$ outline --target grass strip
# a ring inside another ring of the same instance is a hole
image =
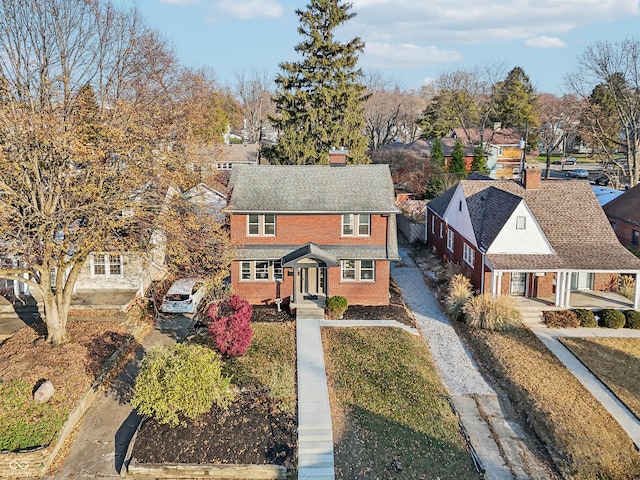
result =
[[[532,427],[547,447],[555,463],[565,476],[571,478],[592,478],[623,479],[640,478],[640,458],[627,434],[603,407],[579,382],[530,330],[524,328],[507,332],[496,332],[459,328],[460,333],[465,336],[479,360],[500,384],[517,410]]]
[[[561,338],[561,342],[597,377],[619,398],[636,417],[640,418],[640,338],[592,338],[588,339],[574,338]]]
[[[336,478],[373,478],[386,479],[397,478],[399,467],[403,478],[417,478],[464,479],[479,478],[473,467],[472,460],[459,430],[457,419],[450,406],[427,347],[422,339],[395,328],[370,327],[366,328],[322,328],[322,334],[334,422],[334,438]]]

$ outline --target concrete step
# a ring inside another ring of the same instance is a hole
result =
[[[301,308],[299,306],[296,310],[296,319],[324,319],[324,309],[319,308],[315,307],[305,307]]]

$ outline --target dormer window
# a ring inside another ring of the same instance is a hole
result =
[[[525,230],[526,228],[526,217],[524,216],[517,216],[516,219],[516,230]]]

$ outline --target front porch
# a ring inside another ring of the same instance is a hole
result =
[[[519,307],[529,309],[537,308],[541,310],[557,310],[565,308],[581,308],[593,310],[608,309],[634,309],[633,302],[619,293],[588,290],[571,291],[569,301],[570,307],[555,307],[555,297],[551,296],[539,298],[533,298],[521,296],[513,297],[516,301]]]

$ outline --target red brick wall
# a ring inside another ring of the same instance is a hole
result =
[[[556,276],[554,273],[547,273],[542,277],[534,277],[537,284],[536,289],[537,297],[553,297],[555,294],[555,286],[553,281]]]
[[[617,284],[618,276],[617,274],[601,273],[594,273],[594,290],[599,291],[612,291]]]
[[[390,261],[375,261],[375,282],[341,282],[341,267],[328,268],[328,292],[329,296],[341,295],[347,298],[349,305],[389,305],[390,265]],[[231,280],[234,292],[252,304],[270,304],[277,298],[285,299],[292,296],[293,290],[293,277],[287,274],[293,269],[284,269],[284,281],[279,284],[274,281],[239,281],[240,275],[240,261],[234,261],[231,266]]]
[[[371,215],[370,236],[342,236],[342,216],[325,214],[320,215],[276,215],[276,236],[247,236],[247,215],[241,214],[232,214],[230,220],[231,243],[235,245],[302,245],[311,242],[321,245],[386,245],[387,231],[387,222],[388,218],[381,215]]]
[[[340,268],[331,268],[328,273],[329,289],[329,296],[341,295],[347,298],[349,305],[389,305],[389,292],[390,262],[386,261],[375,261],[375,282],[347,282],[341,281]]]
[[[639,246],[632,244],[633,230],[640,231],[640,227],[622,221],[617,219],[612,219],[611,222],[615,223],[616,227],[615,232],[619,239],[622,244],[628,247],[635,248],[639,248]]]
[[[454,249],[452,253],[447,247],[447,232],[450,227],[445,224],[442,238],[440,238],[440,226],[443,221],[429,210],[427,212],[427,246],[432,248],[435,247],[435,252],[444,262],[451,261],[459,265],[463,274],[471,280],[474,289],[480,290],[482,282],[482,254],[473,245],[467,244],[474,250],[474,264],[473,268],[466,263],[463,258],[463,243],[466,243],[463,237],[453,229],[455,235],[454,240]],[[433,224],[434,228],[432,230],[432,219],[434,219]]]

